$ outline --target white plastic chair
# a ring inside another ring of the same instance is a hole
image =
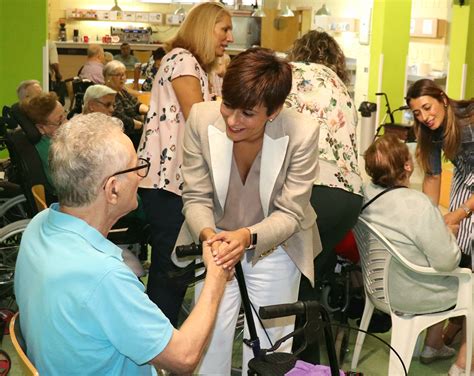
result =
[[[451,272],[440,272],[430,267],[421,267],[406,260],[386,238],[366,220],[359,218],[357,225],[354,229],[354,233],[360,254],[366,299],[364,310],[359,329],[367,330],[375,307],[376,308],[390,315],[392,320],[391,345],[400,356],[408,372],[416,342],[420,333],[427,328],[450,317],[461,316],[466,316],[466,369],[471,369],[472,335],[472,297],[471,270],[458,268]],[[392,257],[394,257],[410,270],[423,274],[434,274],[438,276],[451,276],[459,278],[459,286],[456,306],[452,309],[443,312],[415,315],[398,315],[390,307],[388,284],[388,266]],[[390,351],[388,375],[393,376],[405,375],[402,364],[394,352]],[[356,342],[351,366],[354,370],[357,366],[361,350],[366,334],[359,331]]]

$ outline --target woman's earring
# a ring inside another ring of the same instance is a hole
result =
[[[271,123],[274,119],[273,118],[269,118],[269,120]]]

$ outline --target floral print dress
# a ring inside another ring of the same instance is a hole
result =
[[[293,83],[290,94],[287,98],[285,105],[298,111],[309,115],[318,121],[320,128],[319,143],[320,175],[314,184],[342,189],[362,196],[362,182],[358,165],[356,139],[356,127],[358,119],[355,106],[344,84],[333,70],[323,65],[314,63],[292,62]]]
[[[139,157],[147,159],[152,163],[148,176],[140,182],[140,188],[163,189],[182,196],[183,182],[181,171],[182,159],[182,145],[184,133],[185,119],[172,86],[172,80],[182,76],[193,76],[199,79],[204,101],[210,100],[207,74],[190,52],[181,48],[175,48],[163,57],[162,62],[153,82],[150,103],[150,108],[145,123],[141,141],[137,151]]]

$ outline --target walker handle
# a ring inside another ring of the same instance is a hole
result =
[[[260,307],[259,314],[262,319],[270,319],[279,317],[283,317],[300,314],[304,314],[306,310],[304,303],[300,301],[294,303],[273,305],[268,306]]]

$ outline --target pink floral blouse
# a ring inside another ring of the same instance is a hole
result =
[[[193,76],[199,79],[204,100],[210,100],[207,74],[190,52],[181,48],[175,48],[163,57],[161,65],[155,77],[151,92],[150,109],[147,115],[141,140],[137,151],[139,157],[147,159],[152,163],[148,176],[139,183],[141,188],[163,189],[174,193],[178,195],[182,195],[183,181],[181,172],[182,158],[182,146],[185,123],[185,119],[172,86],[172,80],[181,76]]]
[[[320,174],[315,184],[342,189],[362,196],[362,181],[358,165],[356,139],[356,127],[358,119],[354,103],[349,95],[346,87],[334,71],[323,65],[314,63],[292,62],[293,83],[291,92],[286,101],[285,106],[311,116],[320,124],[319,144]]]

